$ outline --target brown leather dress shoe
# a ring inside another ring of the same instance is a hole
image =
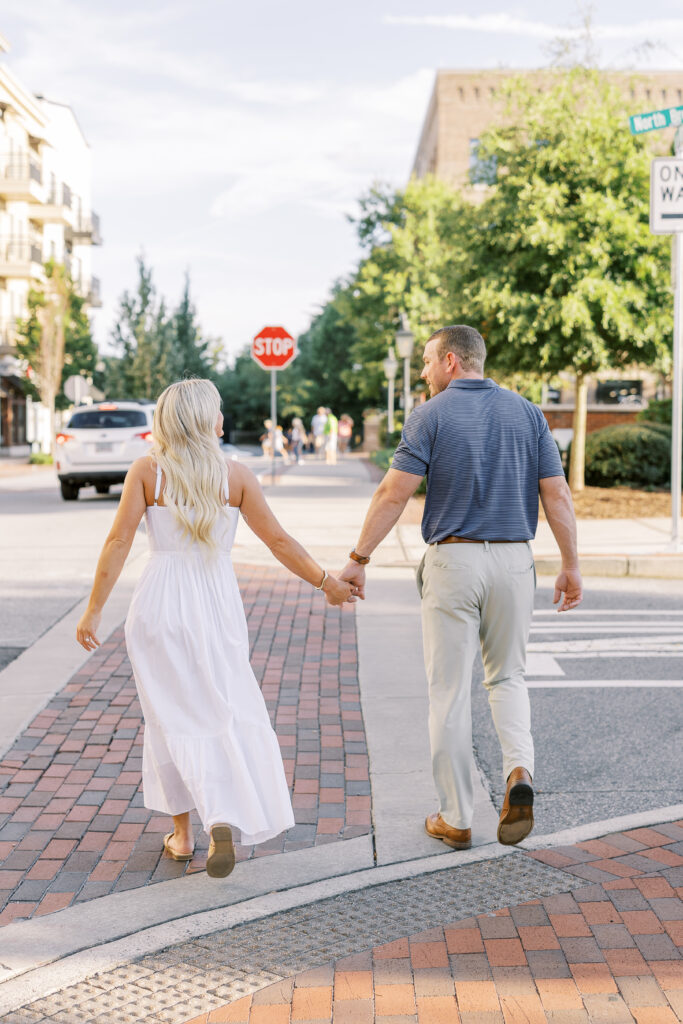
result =
[[[498,842],[504,845],[516,845],[530,834],[534,825],[533,808],[534,797],[531,777],[527,770],[521,767],[515,767],[508,777],[506,793],[501,811],[497,835]]]
[[[451,848],[459,850],[469,849],[471,846],[471,829],[457,829],[447,824],[438,812],[428,815],[425,821],[425,829],[428,835],[441,840]]]

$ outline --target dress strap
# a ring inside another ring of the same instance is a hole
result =
[[[156,482],[154,498],[154,503],[155,507],[158,503],[158,500],[160,493],[162,474],[161,466],[157,462],[156,478]]]
[[[226,505],[230,504],[229,503],[229,477],[227,477],[223,488]]]

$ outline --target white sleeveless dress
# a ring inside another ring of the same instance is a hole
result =
[[[262,843],[294,825],[294,818],[277,737],[271,726],[265,702],[250,665],[247,623],[230,555],[240,510],[226,505],[213,530],[219,550],[215,555],[183,536],[171,510],[158,504],[162,474],[158,467],[154,504],[145,510],[151,557],[135,588],[125,626],[125,637],[145,721],[143,772],[144,806],[173,816],[196,808],[206,831],[220,821],[239,828],[243,845]]]

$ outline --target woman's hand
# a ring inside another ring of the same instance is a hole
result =
[[[94,651],[101,644],[95,633],[99,627],[103,613],[87,610],[78,622],[76,634],[78,643],[88,652]]]
[[[355,588],[353,584],[340,580],[334,576],[328,575],[325,581],[323,589],[327,602],[333,606],[341,605],[346,602],[353,602],[357,599],[354,595]]]

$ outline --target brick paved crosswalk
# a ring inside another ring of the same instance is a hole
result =
[[[162,835],[169,830],[169,819],[144,808],[141,793],[142,717],[120,627],[35,719],[0,763],[0,924],[56,911],[75,903],[204,869],[208,838],[197,830],[197,853],[189,867],[161,855]],[[357,669],[354,609],[331,609],[320,595],[282,570],[250,566],[237,569],[249,625],[252,663],[278,736],[288,780],[292,789],[296,823],[287,833],[257,847],[237,847],[240,860],[329,843],[370,832],[370,784]]]
[[[578,865],[599,862],[602,879],[576,889],[425,931],[346,957],[329,966],[307,971],[193,1018],[185,1024],[471,1024],[674,1024],[683,1020],[683,861],[683,821],[651,828],[642,828],[563,848],[535,852],[531,856],[576,876]],[[628,863],[624,874],[624,855],[638,858],[638,864]]]

